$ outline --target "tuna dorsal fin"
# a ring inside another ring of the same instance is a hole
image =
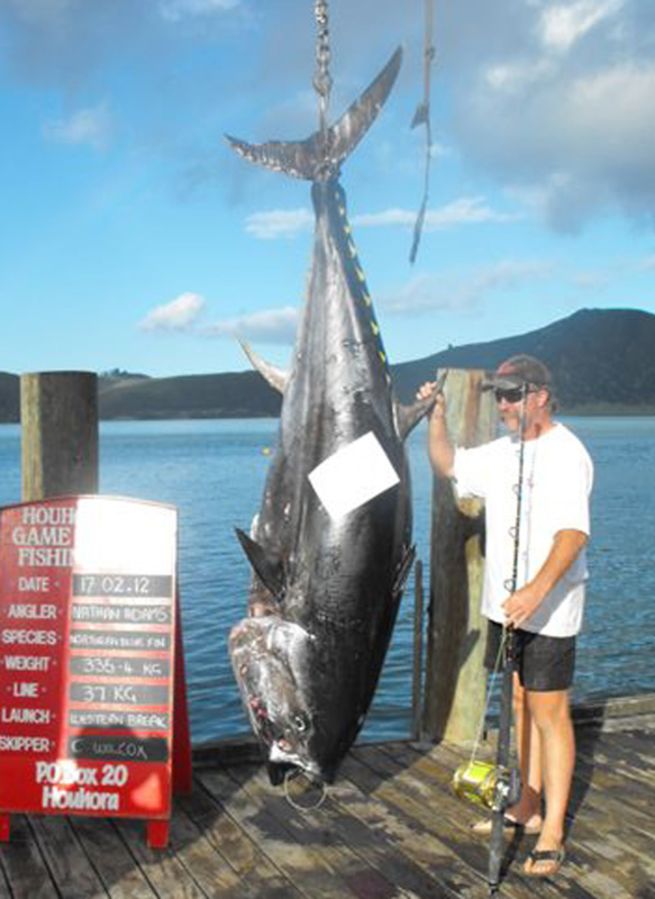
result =
[[[431,409],[435,401],[438,394],[442,391],[448,372],[447,370],[441,374],[431,395],[424,399],[415,401],[412,405],[407,406],[394,401],[394,411],[397,434],[403,441],[418,423]]]
[[[270,141],[256,145],[225,135],[232,149],[249,161],[276,171],[281,171],[295,177],[312,181],[324,181],[338,174],[341,164],[359,142],[372,124],[389,94],[399,71],[402,58],[402,49],[399,47],[376,78],[335,124],[324,135],[317,131],[304,141]]]
[[[267,554],[264,548],[241,529],[236,527],[235,531],[245,553],[257,576],[274,597],[280,598],[284,590],[284,575],[281,563]]]
[[[284,371],[272,365],[258,355],[246,341],[239,339],[239,342],[245,354],[253,366],[273,388],[283,394],[288,380],[288,374]]]

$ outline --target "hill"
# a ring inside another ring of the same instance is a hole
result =
[[[647,412],[655,415],[655,315],[643,311],[623,310],[581,310],[546,327],[521,335],[494,341],[451,348],[431,356],[395,366],[393,372],[396,391],[403,401],[408,402],[415,393],[416,385],[433,378],[437,368],[470,368],[493,369],[506,357],[522,352],[537,356],[547,364],[552,371],[562,411],[572,412],[605,413]]]
[[[546,327],[525,334],[488,342],[454,347],[421,359],[392,366],[392,374],[398,396],[405,402],[410,402],[419,384],[433,377],[439,367],[493,369],[502,359],[521,351],[540,357],[552,369],[562,411],[603,414],[642,413],[655,414],[655,315],[640,310],[581,310]],[[99,410],[101,419],[226,418],[276,416],[280,408],[280,397],[255,371],[162,378],[150,378],[116,370],[99,377]],[[17,376],[0,372],[0,422],[19,420],[19,380]]]
[[[102,419],[228,418],[275,416],[280,412],[281,396],[269,386],[259,374],[253,371],[246,372],[205,375],[192,375],[160,379],[130,380],[119,380],[114,383],[103,382],[99,388],[99,412]]]

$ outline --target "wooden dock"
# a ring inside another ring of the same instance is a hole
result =
[[[323,804],[312,810],[299,810],[286,799],[283,788],[270,787],[263,765],[229,758],[217,748],[197,751],[192,795],[176,799],[168,850],[148,849],[143,822],[61,817],[13,816],[11,842],[0,847],[0,896],[15,899],[101,899],[199,899],[203,897],[281,899],[394,899],[486,896],[487,840],[471,836],[468,827],[479,816],[476,808],[455,798],[449,786],[453,770],[465,754],[450,747],[398,742],[360,745],[351,752]],[[506,871],[499,895],[514,899],[557,897],[612,899],[655,899],[655,694],[578,710],[576,720],[578,751],[565,864],[556,879],[534,880],[521,875],[521,860],[536,838],[516,838],[507,844]],[[297,803],[313,797],[299,795]]]

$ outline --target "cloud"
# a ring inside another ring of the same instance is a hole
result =
[[[518,215],[498,212],[490,208],[483,197],[462,197],[440,208],[427,211],[424,222],[424,230],[429,231],[469,224],[475,224],[487,222],[504,222],[516,220]],[[391,209],[378,213],[360,214],[353,217],[352,224],[359,227],[414,226],[416,219],[416,210]]]
[[[625,4],[625,0],[578,0],[578,2],[561,5],[550,6],[543,11],[539,23],[539,31],[542,42],[546,49],[558,52],[566,52],[595,26],[608,17],[619,12]]]
[[[43,133],[46,138],[54,142],[71,145],[87,145],[97,150],[103,150],[108,146],[113,132],[113,123],[111,114],[106,104],[102,104],[94,108],[81,109],[73,113],[67,118],[46,122],[43,127]]]
[[[197,294],[187,291],[168,303],[158,306],[146,315],[139,324],[140,329],[146,331],[189,331],[205,305],[205,299]]]
[[[304,231],[310,230],[313,225],[314,217],[310,210],[305,208],[290,210],[276,210],[254,213],[247,217],[245,228],[246,232],[259,239],[268,240],[280,238],[291,238]]]
[[[481,175],[503,189],[541,190],[540,211],[553,229],[574,231],[595,217],[617,213],[651,223],[655,206],[655,130],[649,124],[655,120],[655,3],[651,0],[543,0],[459,0],[441,7],[435,35],[433,126],[441,146],[447,146],[464,182]],[[0,0],[0,40],[8,75],[25,85],[63,92],[66,102],[88,107],[100,90],[125,117],[132,111],[131,144],[166,160],[184,160],[187,186],[197,192],[220,178],[226,183],[248,178],[246,167],[210,164],[221,131],[233,129],[253,139],[303,136],[315,116],[315,99],[309,86],[316,59],[312,4],[304,0],[256,3],[249,0]],[[369,144],[371,155],[388,140],[389,158],[397,167],[407,156],[404,126],[420,97],[423,42],[421,4],[410,14],[406,3],[381,3],[377,0],[334,0],[330,8],[334,115],[357,94],[401,41],[406,50],[403,66],[391,100]],[[293,232],[292,223],[260,221],[252,227],[275,236]]]
[[[414,277],[393,294],[381,295],[378,301],[380,309],[390,314],[407,315],[438,311],[469,311],[478,307],[487,295],[499,290],[512,290],[535,281],[549,278],[553,273],[552,264],[534,260],[504,260],[495,264],[481,268],[471,275],[464,276],[421,274]]]
[[[494,222],[498,223],[517,220],[518,214],[498,212],[490,208],[483,197],[462,197],[440,208],[427,211],[424,222],[424,231],[433,231],[461,225]],[[268,240],[280,238],[292,238],[312,228],[314,223],[314,216],[308,208],[299,208],[292,210],[276,210],[251,214],[246,220],[246,232],[257,238]],[[416,210],[408,210],[400,208],[394,208],[375,213],[364,213],[353,216],[351,222],[354,227],[361,228],[400,227],[413,228],[416,221]]]
[[[650,126],[655,119],[655,64],[622,62],[573,77],[550,77],[536,87],[514,81],[515,90],[508,92],[503,85],[480,84],[474,97],[467,105],[467,116],[460,110],[459,128],[464,152],[509,185],[528,187],[536,197],[541,193],[540,207],[547,223],[556,230],[576,231],[595,215],[617,210],[637,218],[651,216],[655,203],[655,130]]]
[[[216,322],[202,328],[200,333],[208,337],[238,337],[258,342],[285,345],[293,345],[296,333],[298,318],[298,310],[293,307],[285,307],[277,309],[263,311]]]
[[[168,21],[175,22],[187,16],[204,16],[229,11],[239,5],[242,0],[161,0],[159,7],[162,17]]]

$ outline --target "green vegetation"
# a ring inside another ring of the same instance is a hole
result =
[[[474,368],[493,369],[502,359],[519,352],[526,352],[539,357],[551,367],[557,387],[561,411],[567,414],[588,415],[655,415],[655,315],[637,310],[583,310],[544,328],[518,336],[480,344],[449,348],[432,356],[392,367],[395,388],[402,402],[411,402],[419,384],[433,378],[438,368]],[[133,374],[116,368],[99,376],[99,411],[102,419],[233,418],[277,416],[282,398],[255,372],[192,375],[159,379]],[[0,372],[0,422],[19,421],[19,378],[15,375]]]

